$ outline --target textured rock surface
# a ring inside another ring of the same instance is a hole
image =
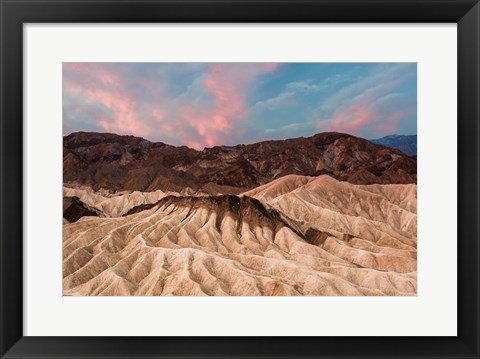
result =
[[[81,201],[78,197],[74,196],[70,197],[66,196],[68,197],[63,197],[63,219],[69,222],[76,222],[81,218],[85,216],[97,216],[102,215],[94,208],[92,208]]]
[[[278,179],[240,195],[203,196],[165,195],[136,194],[137,206],[156,203],[150,208],[119,218],[102,218],[85,216],[74,223],[64,223],[63,254],[64,273],[63,286],[65,295],[416,295],[416,184],[376,185],[356,185],[336,180],[328,176],[313,177],[290,175]],[[103,203],[99,193],[90,192],[90,202],[84,198],[87,204]],[[132,201],[127,201],[120,212],[129,212]]]
[[[64,197],[76,197],[80,200],[87,206],[97,211],[97,213],[101,213],[103,217],[120,217],[124,215],[133,208],[140,205],[155,203],[166,195],[165,193],[159,190],[154,192],[141,192],[137,191],[129,192],[124,192],[113,194],[105,193],[105,191],[100,191],[96,192],[88,188],[72,188],[64,187],[63,189]]]
[[[245,190],[251,189],[290,174],[313,176],[327,174],[336,179],[356,184],[367,184],[416,183],[416,159],[407,156],[400,151],[371,143],[367,140],[340,133],[323,133],[307,138],[299,138],[280,141],[267,141],[248,145],[226,146],[217,146],[199,151],[185,147],[176,147],[160,143],[155,143],[132,136],[120,136],[112,134],[84,133],[79,132],[64,137],[64,184],[70,187],[81,185],[86,185],[96,190],[104,188],[112,191],[135,190],[142,191],[185,192],[186,188],[195,193],[200,192],[206,194],[238,194]]]

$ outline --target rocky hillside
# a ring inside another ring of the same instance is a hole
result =
[[[185,193],[200,191],[209,194],[227,193],[234,194],[262,185],[281,177],[292,174],[307,176],[317,176],[326,174],[336,179],[356,184],[383,184],[416,183],[417,159],[407,156],[401,151],[376,144],[364,139],[340,133],[322,133],[309,137],[234,146],[217,146],[199,151],[183,146],[177,147],[158,142],[151,142],[142,138],[110,134],[77,132],[64,137],[64,161],[63,172],[65,185],[90,186],[95,190],[102,188],[114,191],[130,190],[147,191],[173,191]]]

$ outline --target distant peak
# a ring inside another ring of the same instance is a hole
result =
[[[413,138],[417,136],[416,134],[414,135],[395,134],[390,134],[379,138],[373,139],[372,140],[390,139],[411,138]]]

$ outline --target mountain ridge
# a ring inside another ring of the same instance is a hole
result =
[[[375,144],[378,144],[393,148],[400,150],[406,154],[410,156],[417,156],[417,135],[404,135],[392,134],[394,135],[389,135],[376,139],[372,139],[371,142]]]
[[[407,156],[401,151],[372,143],[368,140],[346,134],[331,132],[320,133],[313,136],[282,140],[270,140],[246,145],[242,144],[233,146],[214,146],[200,151],[183,146],[178,147],[159,142],[152,142],[140,137],[87,132],[77,132],[64,137],[64,183],[89,186],[96,190],[102,188],[114,191],[130,190],[149,191],[161,190],[179,192],[186,189],[213,194],[223,193],[237,194],[243,191],[254,188],[286,175],[292,174],[310,176],[328,175],[339,180],[357,184],[390,183],[416,183],[416,159]]]

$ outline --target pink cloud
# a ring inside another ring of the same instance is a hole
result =
[[[366,106],[368,106],[367,101],[363,100],[351,103],[345,107],[338,110],[333,118],[328,121],[320,121],[317,128],[324,129],[327,125],[330,131],[343,132],[355,134],[364,129],[366,125],[370,124],[379,120],[381,115]]]
[[[75,76],[64,76],[64,92],[67,96],[80,97],[84,99],[83,105],[84,111],[88,114],[89,109],[92,104],[99,104],[111,111],[112,118],[94,116],[92,120],[96,121],[97,125],[107,131],[123,134],[132,134],[138,136],[145,136],[148,132],[143,121],[138,112],[138,104],[139,100],[136,95],[129,87],[128,76],[112,69],[109,64],[93,63],[64,63],[64,71],[69,72]],[[157,116],[161,113],[157,108],[156,112]]]
[[[149,73],[137,73],[127,64],[83,63],[65,63],[63,67],[64,73],[63,85],[65,97],[78,105],[76,111],[80,111],[103,130],[120,134],[130,134],[156,140],[153,136],[161,132],[162,139],[168,139],[200,149],[204,147],[226,143],[241,134],[241,122],[248,117],[247,103],[249,94],[255,85],[257,77],[275,71],[277,64],[263,63],[248,63],[236,64],[222,63],[206,65],[195,89],[187,88],[186,93],[180,94],[172,94],[165,90],[162,78]],[[110,115],[106,116],[104,112],[92,110],[96,104],[108,109]],[[69,107],[64,105],[64,111],[68,111]],[[168,73],[164,76],[176,76]]]
[[[224,63],[220,64],[213,64],[203,78],[203,85],[205,89],[212,97],[212,101],[209,107],[205,108],[199,108],[188,103],[184,103],[182,107],[182,114],[189,126],[193,127],[202,140],[194,139],[189,140],[188,144],[193,147],[199,148],[227,143],[232,137],[240,135],[241,128],[237,126],[248,114],[248,110],[246,104],[249,92],[254,84],[256,77],[272,72],[277,68],[277,64],[233,64]]]
[[[386,133],[397,133],[399,122],[414,112],[416,108],[411,106],[405,108],[388,111],[378,109],[366,100],[353,101],[353,102],[336,112],[334,118],[327,120],[319,120],[317,123],[317,128],[322,131],[330,131],[347,133],[360,136],[368,137],[374,135],[382,135]]]
[[[401,121],[410,116],[416,111],[416,103],[412,103],[412,99],[405,96],[399,89],[413,74],[409,73],[404,74],[405,65],[401,64],[386,69],[381,67],[364,78],[345,87],[325,101],[321,108],[324,113],[332,113],[328,118],[318,118],[316,125],[317,129],[324,131],[330,131],[343,132],[369,138],[398,132]]]

